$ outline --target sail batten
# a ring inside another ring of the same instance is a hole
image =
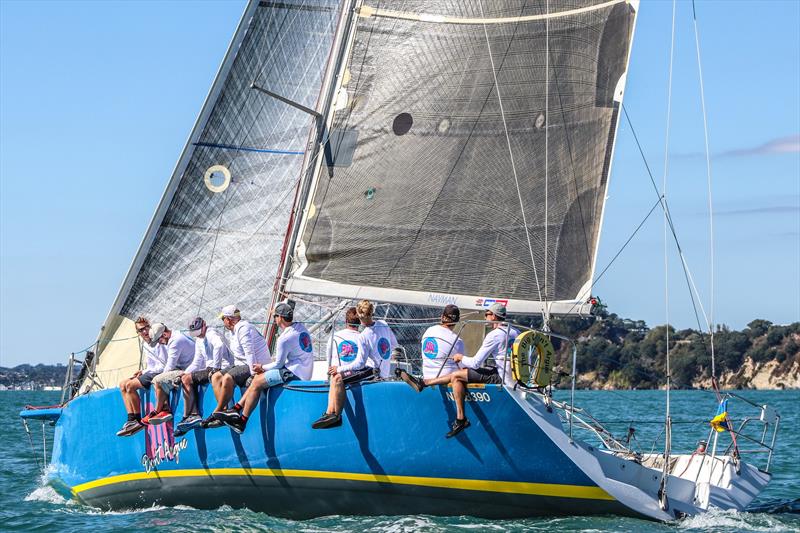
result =
[[[561,0],[549,2],[549,8],[515,0],[492,2],[417,2],[385,2],[377,9],[361,5],[331,121],[327,158],[315,179],[305,211],[288,286],[299,293],[311,286],[328,296],[351,297],[355,292],[407,291],[419,294],[390,301],[417,305],[423,294],[500,295],[528,308],[544,308],[548,303],[585,301],[590,290],[611,156],[635,16],[632,4],[622,1]],[[430,13],[424,20],[403,13]],[[546,166],[548,206],[544,206]]]

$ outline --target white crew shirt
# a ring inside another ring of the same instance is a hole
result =
[[[207,329],[206,333],[204,337],[197,337],[195,340],[195,353],[193,361],[186,370],[187,373],[202,370],[208,368],[223,369],[231,366],[232,358],[223,338],[220,333],[212,329]]]
[[[143,340],[141,345],[143,354],[145,357],[145,370],[143,371],[153,374],[158,374],[164,371],[167,358],[167,349],[165,345],[158,343],[153,346]]]
[[[328,367],[333,366],[341,366],[352,362],[356,358],[358,351],[358,343],[359,331],[356,329],[345,328],[335,332],[331,341],[328,346]]]
[[[389,377],[390,365],[390,359],[392,351],[397,345],[397,340],[385,321],[379,320],[369,326],[365,326],[363,331],[359,335],[357,343],[358,350],[355,359],[351,362],[340,367],[338,371],[359,370],[366,366],[379,369],[381,378]]]
[[[236,364],[247,364],[250,368],[251,375],[255,374],[254,369],[254,364],[266,365],[271,362],[270,352],[265,339],[252,324],[244,320],[239,320],[234,327],[233,334],[233,338],[230,344],[231,351],[233,352]]]
[[[391,366],[390,358],[393,350],[397,347],[398,343],[394,334],[386,322],[382,320],[377,320],[371,327],[379,337],[376,345],[381,361],[377,367],[380,371],[380,377],[385,379],[390,376]],[[376,367],[374,358],[367,361],[367,366],[375,368]]]
[[[167,357],[164,372],[175,370],[181,370],[185,369],[192,363],[195,353],[195,344],[192,338],[174,329],[166,345],[167,351]]]
[[[458,365],[451,358],[456,354],[463,354],[465,350],[463,340],[459,338],[454,331],[442,325],[435,325],[430,327],[424,332],[421,342],[421,349],[423,364],[423,378],[428,379],[440,376],[445,376],[459,369]]]
[[[300,323],[293,323],[283,329],[279,336],[276,345],[275,360],[264,367],[265,371],[275,368],[286,368],[301,380],[306,381],[311,378],[313,370],[313,344],[309,333],[304,325]]]
[[[485,337],[481,346],[475,355],[471,357],[464,357],[461,361],[461,365],[468,368],[476,369],[484,366],[489,356],[493,356],[500,376],[507,385],[513,385],[514,381],[512,376],[510,356],[507,355],[512,348],[514,341],[519,334],[517,329],[504,323],[491,330]]]

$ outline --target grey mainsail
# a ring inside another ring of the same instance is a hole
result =
[[[554,312],[576,309],[589,296],[611,159],[636,12],[630,2],[579,0],[539,1],[421,1],[362,3],[332,121],[326,166],[317,176],[303,222],[294,271],[287,286],[293,292],[346,297],[366,296],[395,303],[438,305],[453,302],[476,308],[493,297],[516,302],[515,310],[533,312],[545,308],[538,302],[566,302]]]
[[[138,363],[138,350],[109,345],[110,337],[116,341],[132,336],[130,320],[141,314],[180,329],[198,314],[209,319],[225,304],[234,303],[251,319],[264,321],[278,271],[287,225],[315,123],[312,116],[253,87],[261,87],[308,108],[315,109],[328,64],[331,45],[341,13],[337,0],[296,0],[280,1],[250,1],[215,81],[148,230],[105,323],[99,346],[101,353],[99,370],[112,370]],[[113,385],[114,376],[102,381]]]

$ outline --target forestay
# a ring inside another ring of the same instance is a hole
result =
[[[507,299],[514,312],[540,312],[546,305],[550,313],[585,311],[584,302],[589,294],[635,16],[634,6],[624,1],[567,0],[531,2],[518,0],[379,2],[364,1],[357,9],[357,23],[340,79],[342,86],[335,98],[326,161],[316,177],[305,211],[287,291],[350,298],[368,297],[397,303],[431,305],[455,303],[467,308],[478,308],[495,299]]]

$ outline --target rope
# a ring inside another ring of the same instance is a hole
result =
[[[715,360],[714,329],[714,297],[715,293],[714,242],[713,208],[712,183],[707,114],[704,91],[704,85],[701,60],[698,22],[697,22],[695,1],[692,0],[692,8],[699,80],[703,121],[708,193],[709,221],[710,253],[710,313],[709,326],[710,332],[711,372],[712,378],[716,376]]]
[[[541,288],[536,267],[529,230],[525,213],[524,204],[522,196],[514,158],[503,105],[492,52],[487,29],[485,22],[483,28],[490,60],[495,88],[507,143],[512,171],[518,196],[523,224],[537,288],[538,296],[540,303],[542,300]],[[484,16],[483,9],[483,2],[480,0],[479,5],[482,17]],[[546,314],[544,309],[542,309],[542,318],[546,321]]]

